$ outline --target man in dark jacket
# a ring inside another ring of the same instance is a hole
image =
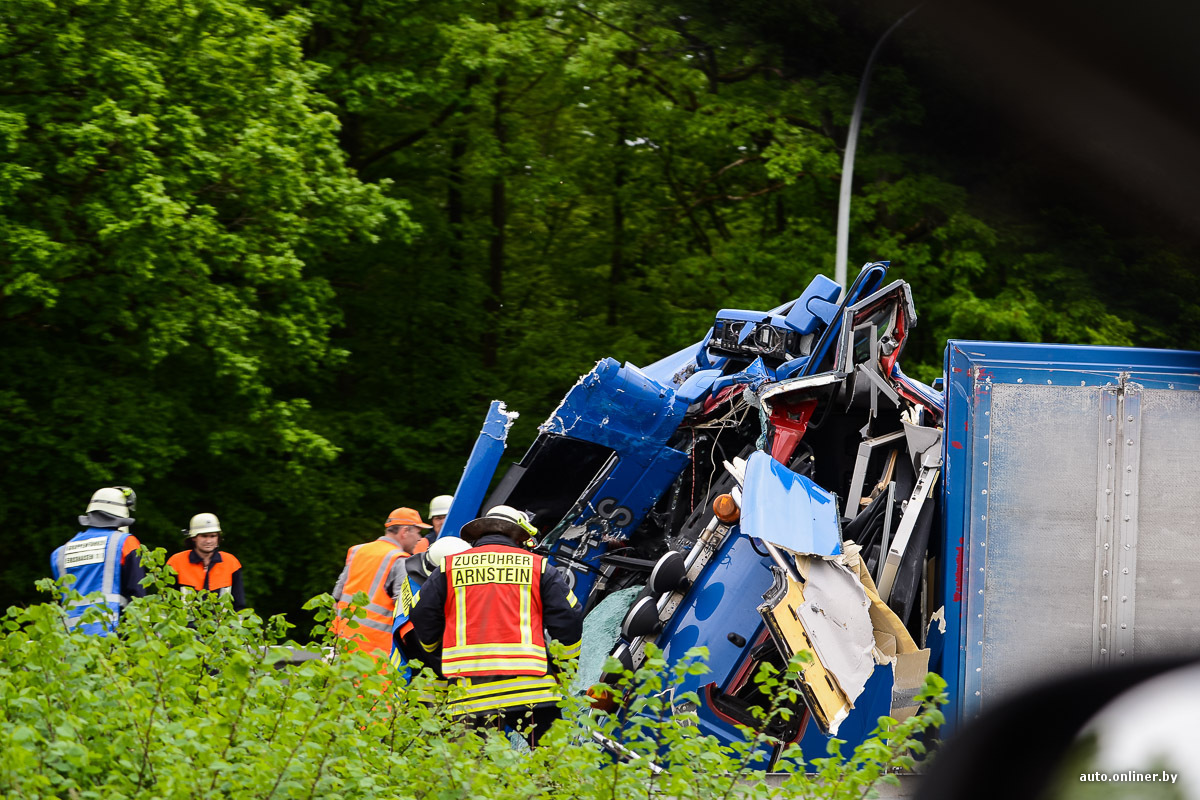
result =
[[[476,724],[496,724],[526,732],[533,746],[561,713],[558,705],[561,695],[547,648],[547,634],[567,647],[566,658],[578,657],[582,632],[582,608],[558,571],[543,557],[520,546],[536,531],[525,513],[507,506],[499,506],[462,527],[461,537],[473,547],[467,551],[445,557],[445,567],[432,573],[423,586],[411,618],[420,646],[452,684],[452,711],[469,718]]]

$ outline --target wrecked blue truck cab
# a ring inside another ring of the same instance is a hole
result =
[[[902,281],[885,285],[887,263],[867,265],[842,299],[839,286],[819,275],[798,299],[768,312],[720,309],[709,332],[696,344],[642,369],[605,358],[580,379],[541,427],[533,445],[481,504],[482,490],[492,478],[494,452],[496,430],[507,412],[495,406],[458,489],[445,529],[450,535],[476,512],[501,503],[525,509],[541,533],[536,546],[561,570],[588,611],[621,589],[644,587],[625,613],[619,640],[603,645],[630,668],[639,666],[651,641],[675,661],[696,645],[707,647],[709,672],[681,688],[697,692],[700,725],[726,742],[741,738],[737,725],[756,725],[752,707],[765,701],[752,682],[759,663],[782,665],[799,649],[823,653],[805,673],[805,706],[772,735],[781,743],[872,728],[881,713],[902,713],[928,661],[900,619],[862,586],[862,576],[889,566],[885,521],[907,529],[924,554],[930,521],[903,512],[922,472],[909,450],[905,426],[933,431],[921,443],[938,438],[940,394],[903,376],[898,359],[916,318],[909,289]],[[894,557],[889,576],[918,631],[928,614],[911,614],[923,570]],[[722,495],[734,506],[733,517],[719,520],[712,505]],[[856,544],[845,550],[846,529],[861,517]],[[896,662],[915,653],[917,663],[897,678]],[[848,515],[839,498],[854,495],[856,505]],[[882,441],[860,456],[863,439]],[[895,617],[886,625],[872,622],[872,614]],[[854,604],[849,620],[840,604]],[[877,642],[876,627],[889,631]],[[832,607],[810,614],[821,603]]]
[[[569,390],[518,464],[512,465],[484,500],[512,414],[495,403],[455,496],[443,535],[452,535],[475,514],[501,503],[527,510],[540,533],[536,546],[564,574],[588,612],[611,614],[619,601],[620,637],[596,642],[585,620],[585,648],[600,648],[633,669],[641,664],[647,644],[654,643],[672,663],[702,645],[708,652],[706,675],[690,676],[675,694],[694,691],[699,703],[677,709],[695,713],[700,729],[729,743],[760,724],[754,710],[770,703],[752,681],[761,663],[782,668],[791,656],[804,649],[815,656],[800,675],[801,704],[768,731],[773,745],[757,766],[769,768],[784,745],[798,741],[804,753],[822,755],[833,735],[854,747],[887,715],[899,718],[915,713],[914,697],[927,671],[940,672],[950,683],[947,731],[1015,682],[1015,664],[1026,667],[1040,656],[1022,647],[1018,615],[989,613],[997,602],[1020,603],[1006,588],[1020,568],[1047,578],[1031,545],[1026,560],[987,561],[987,532],[1054,523],[1055,498],[1014,504],[988,491],[989,482],[1009,473],[990,467],[988,454],[1006,439],[1023,442],[1023,456],[1002,463],[1035,484],[1037,444],[1016,429],[1043,429],[1021,422],[1020,399],[1030,390],[1021,380],[1058,381],[1068,374],[1098,396],[1085,401],[1073,391],[1051,396],[1045,390],[1029,393],[1032,405],[1051,419],[1072,418],[1075,430],[1103,430],[1104,420],[1073,418],[1083,408],[1137,409],[1137,401],[1108,398],[1112,386],[1161,384],[1191,392],[1160,404],[1200,443],[1200,354],[1151,355],[1155,350],[1096,355],[1104,347],[1053,351],[1051,358],[1072,358],[1069,370],[1039,362],[1022,349],[1038,346],[953,342],[938,389],[910,379],[900,366],[905,343],[918,320],[909,285],[886,281],[888,263],[868,264],[845,293],[819,275],[798,299],[770,311],[718,310],[711,328],[697,343],[644,368],[604,358]],[[1100,549],[1086,531],[1074,534],[1085,553],[1074,568],[1079,588],[1096,567],[1096,581],[1108,580],[1112,565],[1089,561]],[[1022,386],[998,392],[1005,400],[1001,443],[991,422],[991,389],[1003,380]],[[1069,451],[1094,456],[1070,472],[1078,480],[1105,476],[1097,471],[1095,441]],[[1095,645],[1096,660],[1134,644],[1128,634]],[[1063,617],[1095,616],[1098,638],[1118,617],[1087,609]],[[1191,476],[1200,471],[1191,460],[1170,466]],[[1044,516],[1021,521],[1026,509],[1045,510]],[[1200,557],[1195,562],[1193,585],[1200,586]],[[1080,597],[1058,597],[1064,609]]]

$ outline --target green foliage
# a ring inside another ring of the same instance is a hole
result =
[[[244,562],[248,600],[265,613],[290,610],[333,583],[347,546],[376,536],[385,511],[453,490],[489,402],[498,397],[523,414],[508,441],[516,455],[576,378],[605,355],[644,366],[700,339],[718,308],[767,309],[796,296],[816,273],[831,274],[842,149],[863,63],[886,23],[829,0],[729,4],[715,0],[602,0],[595,2],[347,0],[10,0],[0,33],[0,319],[6,359],[0,374],[0,454],[11,467],[0,506],[0,526],[19,533],[0,544],[0,605],[29,598],[51,548],[69,538],[89,493],[102,484],[133,484],[142,498],[134,533],[151,545],[169,546],[191,513],[215,511],[226,525],[225,546]],[[878,61],[859,144],[851,222],[851,267],[881,258],[913,286],[919,323],[903,355],[905,371],[927,381],[939,375],[948,337],[1200,348],[1200,276],[1194,244],[1166,241],[1098,220],[1076,196],[1040,190],[1012,153],[979,155],[961,111],[920,61],[904,54],[899,33]]]
[[[672,695],[681,676],[703,672],[699,651],[672,671],[653,649],[641,670],[624,674],[620,685],[633,716],[589,713],[582,697],[566,701],[566,721],[557,723],[538,749],[517,748],[498,731],[473,732],[445,715],[446,693],[431,686],[429,672],[408,684],[381,673],[366,656],[330,646],[333,657],[316,658],[280,669],[290,625],[281,616],[263,620],[249,610],[234,613],[227,597],[165,590],[160,579],[163,551],[150,554],[152,595],[129,606],[116,635],[98,637],[66,632],[62,608],[54,603],[7,610],[0,644],[0,789],[6,796],[94,798],[328,798],[378,796],[460,798],[609,798],[651,793],[674,797],[849,797],[847,786],[865,790],[889,769],[912,766],[911,754],[921,752],[914,735],[939,719],[936,681],[929,679],[923,714],[898,726],[889,721],[843,765],[836,756],[818,760],[820,775],[814,782],[798,771],[780,791],[756,784],[752,768],[766,738],[747,728],[748,743],[727,749],[698,734],[694,715],[678,708],[693,697]],[[795,665],[784,675],[763,672],[759,686],[778,698],[773,714],[796,702]],[[309,603],[323,622],[331,615],[328,595]],[[598,739],[611,741],[628,756],[616,761],[605,755]],[[71,589],[46,581],[41,586],[69,599]]]
[[[411,231],[402,203],[359,181],[347,167],[335,136],[339,122],[312,87],[320,70],[303,59],[298,41],[307,24],[299,14],[274,19],[235,0],[70,0],[56,3],[17,0],[6,4],[0,41],[5,86],[0,106],[0,321],[7,357],[0,392],[0,458],[22,466],[8,477],[0,524],[24,534],[3,544],[6,591],[44,573],[44,554],[70,536],[91,490],[114,483],[134,485],[142,498],[137,532],[153,544],[174,544],[174,531],[200,510],[218,511],[228,526],[227,542],[246,559],[249,594],[263,600],[281,583],[270,568],[302,575],[302,564],[263,563],[282,548],[283,517],[316,513],[322,494],[315,472],[333,461],[340,448],[314,426],[307,392],[346,357],[328,338],[340,318],[329,282],[314,275],[309,265],[344,247],[373,240],[379,231]],[[15,557],[18,551],[38,554],[36,562]]]

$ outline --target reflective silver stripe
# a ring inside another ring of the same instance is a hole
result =
[[[111,593],[103,593],[103,601],[106,603],[115,603],[123,607],[128,604],[129,600],[122,595]],[[76,608],[87,607],[96,604],[84,599],[66,604],[66,608],[70,610]]]
[[[120,554],[120,548],[126,537],[115,532],[109,536],[104,563],[102,588],[105,593],[110,593],[114,582],[116,568]]]
[[[394,554],[389,551],[380,561],[368,592],[368,598],[374,598],[380,587],[386,579],[394,562],[394,558],[390,559],[388,558]],[[379,613],[390,613],[389,609]],[[398,544],[395,550],[399,550]]]
[[[385,608],[374,603],[369,602],[361,607],[359,607],[374,613],[386,616],[392,616],[395,610]],[[347,604],[351,604],[353,595],[344,593],[340,599]]]
[[[369,599],[374,598],[377,592],[390,571],[395,558],[389,559],[394,553],[386,553],[378,565],[367,594]],[[372,602],[362,607],[374,613],[389,616],[393,614],[393,609],[385,608]],[[343,591],[340,600],[349,604],[354,594]],[[352,569],[352,562],[357,553],[356,551],[349,565]],[[395,545],[396,550],[399,550],[399,546]]]
[[[354,620],[364,627],[367,627],[372,629],[389,633],[392,631],[392,626],[390,622],[382,622],[365,618],[358,618]]]
[[[58,549],[56,558],[58,578],[62,578],[66,574],[65,559],[65,554],[66,546],[64,545]]]

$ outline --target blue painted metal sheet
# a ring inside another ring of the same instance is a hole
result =
[[[814,333],[819,326],[826,325],[832,320],[837,308],[837,299],[841,291],[839,284],[823,275],[816,275],[800,297],[786,314],[785,325],[802,334]]]
[[[763,451],[755,451],[747,462],[743,493],[741,526],[745,535],[765,540],[794,552],[827,556],[841,553],[840,520],[835,496],[814,483],[808,478],[792,472]]]
[[[757,610],[761,597],[773,584],[770,559],[756,552],[750,538],[735,527],[728,535],[713,559],[703,570],[681,605],[658,638],[669,665],[678,662],[691,647],[703,646],[709,649],[708,674],[686,677],[677,692],[696,691],[711,682],[724,689],[736,672],[750,643],[755,642],[764,624]],[[730,640],[730,633],[743,637],[744,643],[739,645]]]
[[[479,516],[480,506],[486,496],[488,488],[505,448],[507,433],[517,414],[507,411],[503,402],[493,400],[454,494],[454,499],[439,537],[458,537],[462,526]]]
[[[685,414],[688,403],[677,397],[674,390],[652,379],[630,364],[621,366],[613,359],[603,359],[574,386],[542,427],[541,431],[568,435],[607,446],[617,452],[618,462],[578,516],[569,522],[574,530],[553,544],[552,560],[569,568],[568,579],[577,595],[585,602],[598,573],[599,560],[613,541],[619,541],[636,529],[647,512],[685,466],[689,456],[665,445]]]

